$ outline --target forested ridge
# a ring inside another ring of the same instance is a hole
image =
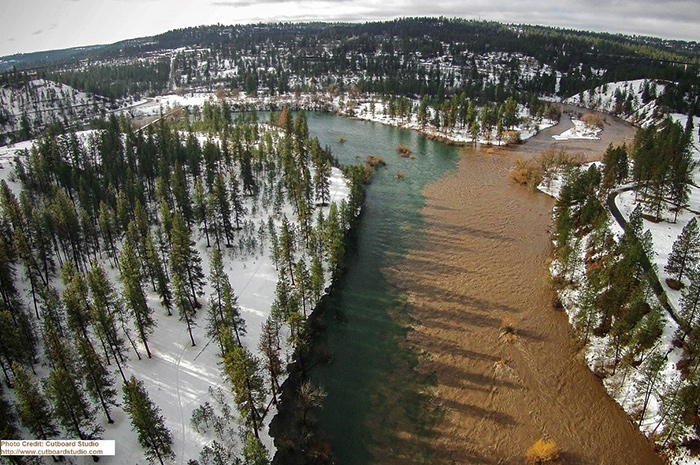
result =
[[[663,102],[676,111],[687,113],[691,106],[697,114],[699,50],[697,43],[520,25],[509,25],[492,22],[439,18],[409,18],[385,22],[358,24],[311,23],[307,24],[264,24],[240,26],[210,26],[175,30],[144,40],[127,41],[96,52],[78,65],[69,63],[42,69],[41,74],[78,88],[113,98],[157,93],[173,86],[222,85],[229,88],[274,95],[282,92],[320,90],[331,87],[341,91],[355,90],[419,98],[424,95],[441,100],[457,92],[482,101],[502,101],[510,95],[525,103],[532,95],[555,95],[566,97],[608,82],[636,79],[672,81]]]

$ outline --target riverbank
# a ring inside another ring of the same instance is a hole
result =
[[[488,155],[478,151],[464,150],[456,172],[425,188],[426,204],[422,212],[426,227],[422,247],[412,251],[393,276],[400,286],[409,290],[409,303],[416,322],[407,340],[422,356],[417,370],[436,379],[432,402],[441,408],[444,417],[433,427],[436,437],[433,463],[523,463],[526,449],[542,436],[555,441],[562,450],[563,463],[627,464],[661,464],[647,441],[580,358],[565,315],[552,309],[553,292],[549,286],[547,266],[551,252],[549,229],[553,200],[510,183],[507,174],[517,157],[528,158],[548,146],[574,147],[591,157],[602,152],[612,136],[620,143],[634,134],[634,127],[612,120],[599,141],[576,141],[575,145],[553,141],[549,129],[522,146]]]

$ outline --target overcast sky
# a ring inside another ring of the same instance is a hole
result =
[[[615,32],[700,41],[700,0],[432,0],[142,0],[0,0],[0,56],[23,52],[30,52],[115,42],[121,40],[152,35],[176,28],[220,23],[229,24],[277,21],[358,21],[391,19],[404,16],[442,16],[493,20],[512,23],[537,24],[588,30]]]

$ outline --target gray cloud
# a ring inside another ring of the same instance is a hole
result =
[[[0,48],[0,55],[109,42],[152,35],[176,28],[212,24],[242,24],[258,22],[325,21],[357,22],[387,20],[409,16],[440,16],[499,21],[516,24],[532,24],[575,29],[700,41],[700,0],[428,0],[258,0],[64,0],[57,2],[41,0],[0,0],[0,11],[7,6],[6,17],[17,18],[4,27],[5,35],[18,37],[17,42],[1,41],[5,46]],[[57,34],[58,30],[72,33]]]
[[[530,24],[636,35],[646,35],[700,41],[700,0],[675,0],[671,1],[635,0],[474,0],[467,1],[449,0],[435,0],[429,3],[422,0],[400,0],[388,2],[378,2],[374,0],[353,0],[350,4],[343,0],[330,0],[326,2],[300,2],[300,7],[295,12],[273,15],[263,10],[246,19],[250,21],[299,21],[318,20],[354,22],[392,19],[407,16],[441,16],[500,21],[517,24]],[[249,0],[215,0],[213,4],[219,6],[250,6],[263,3],[275,3],[284,4],[294,0],[263,0],[256,2]],[[351,5],[353,9],[335,8],[336,5]],[[325,4],[326,8],[315,8]]]

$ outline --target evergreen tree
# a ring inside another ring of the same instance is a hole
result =
[[[700,271],[696,268],[689,270],[690,285],[682,291],[680,302],[679,317],[680,317],[679,326],[680,338],[682,342],[692,330],[698,326],[698,318],[700,315]]]
[[[694,217],[684,228],[674,243],[666,265],[664,270],[668,273],[677,281],[681,283],[684,275],[686,275],[688,270],[695,268],[700,260],[700,230]]]
[[[311,265],[310,290],[314,303],[317,303],[320,299],[325,287],[325,277],[322,262],[318,255],[314,254],[312,257]]]
[[[75,434],[81,439],[97,439],[102,432],[102,428],[95,420],[94,414],[85,396],[82,386],[74,373],[69,372],[62,366],[57,365],[51,372],[47,381],[46,390],[53,403],[55,414],[66,430]]]
[[[20,438],[16,423],[18,419],[10,403],[4,398],[2,385],[0,383],[0,416],[3,420],[0,424],[0,437],[7,439],[14,440]],[[24,463],[19,460],[17,461],[11,461],[11,463]]]
[[[246,439],[243,450],[243,454],[246,465],[269,465],[270,463],[269,455],[267,450],[259,438],[252,432],[248,432],[246,435]]]
[[[204,230],[207,242],[207,247],[211,247],[209,232],[209,218],[207,196],[201,179],[197,179],[195,183],[193,202],[194,207],[193,214],[194,219],[198,224],[200,228]]]
[[[165,465],[166,461],[173,460],[175,455],[172,449],[172,436],[165,424],[159,409],[150,399],[143,383],[132,376],[128,382],[123,385],[123,393],[124,409],[130,417],[133,428],[137,433],[139,442],[144,450],[147,460],[151,463],[157,459],[161,465]]]
[[[62,297],[66,311],[68,328],[85,340],[89,342],[90,338],[88,331],[92,321],[92,314],[89,306],[88,291],[88,285],[84,276],[79,272],[71,262],[65,262],[61,272],[62,281],[65,286]]]
[[[314,181],[315,196],[320,205],[325,206],[330,202],[330,179],[332,172],[331,166],[329,161],[325,160],[315,166]]]
[[[137,330],[139,337],[147,352],[148,358],[153,358],[148,344],[148,339],[156,325],[156,321],[153,318],[153,311],[147,304],[145,293],[142,287],[143,277],[140,262],[136,254],[135,247],[128,234],[124,241],[119,261],[120,263],[120,279],[124,287],[123,294],[126,305],[130,312]]]
[[[15,374],[15,392],[17,400],[17,406],[19,415],[22,425],[28,429],[35,437],[43,440],[47,440],[57,436],[59,431],[55,423],[49,403],[36,382],[23,366],[16,363],[12,366]]]
[[[196,309],[200,307],[197,296],[201,291],[204,284],[204,276],[201,264],[201,257],[194,247],[194,243],[191,238],[191,231],[187,227],[181,215],[177,212],[173,218],[172,240],[171,244],[170,261],[171,276],[173,280],[173,287],[175,287],[174,281],[176,277],[182,280],[189,288],[188,295],[192,308]]]
[[[294,270],[296,247],[296,240],[294,226],[290,223],[285,215],[282,219],[282,224],[279,241],[280,254],[285,267],[287,268],[288,276],[290,277],[292,286],[294,286]]]
[[[189,336],[191,340],[192,346],[196,346],[192,331],[192,327],[196,325],[195,321],[196,313],[196,309],[194,306],[188,293],[187,284],[183,275],[173,272],[173,277],[172,282],[173,288],[174,302],[179,314],[180,321],[185,321],[187,326]]]
[[[173,169],[173,173],[171,181],[171,188],[177,209],[183,217],[187,225],[190,225],[193,218],[192,204],[189,193],[189,186],[183,169],[179,162],[176,161]]]
[[[124,308],[107,276],[105,271],[97,261],[93,261],[91,268],[87,273],[88,284],[92,298],[93,326],[102,346],[108,363],[111,355],[117,364],[122,378],[126,383],[126,378],[123,372],[121,365],[125,359],[126,348],[124,339],[119,334],[118,329],[119,325],[128,337],[127,317]]]
[[[344,235],[340,219],[338,210],[334,202],[330,208],[326,223],[325,238],[326,251],[329,259],[329,266],[333,276],[337,275],[341,268],[345,250],[344,239]]]
[[[231,382],[235,401],[239,411],[245,422],[252,430],[255,437],[259,439],[259,430],[262,426],[265,394],[263,377],[260,373],[259,361],[246,347],[235,344],[230,339],[225,341],[224,372]]]
[[[214,184],[211,193],[212,194],[214,218],[213,226],[217,229],[218,233],[217,237],[225,236],[227,248],[231,246],[231,241],[233,238],[233,226],[231,220],[231,205],[229,200],[229,196],[224,179],[222,174],[217,174],[214,179]]]
[[[246,210],[243,204],[240,191],[239,184],[234,172],[231,171],[229,180],[230,192],[230,202],[235,220],[236,226],[236,230],[241,230],[241,222],[246,212]]]
[[[86,384],[87,391],[91,398],[101,406],[110,424],[114,423],[111,414],[110,406],[116,405],[115,399],[117,392],[113,387],[114,381],[93,346],[86,339],[79,339],[76,344],[80,360],[80,368],[81,374]]]
[[[245,334],[245,320],[241,317],[236,298],[231,285],[229,279],[224,270],[221,254],[217,249],[213,249],[211,259],[210,280],[212,291],[208,316],[207,335],[211,337],[216,337],[219,343],[222,355],[224,354],[224,341],[226,337],[222,331],[233,330],[236,341],[240,346],[241,342],[241,336]]]
[[[166,310],[168,316],[172,316],[173,298],[168,277],[153,240],[152,235],[149,230],[146,236],[145,248],[146,262],[147,267],[152,280],[155,284],[154,289],[159,295],[161,304]]]
[[[259,344],[259,348],[264,357],[264,366],[268,376],[272,397],[273,404],[277,405],[278,399],[278,393],[280,392],[279,379],[283,372],[283,365],[281,355],[280,335],[279,333],[280,327],[279,323],[270,317],[268,317],[262,327],[262,332]]]

